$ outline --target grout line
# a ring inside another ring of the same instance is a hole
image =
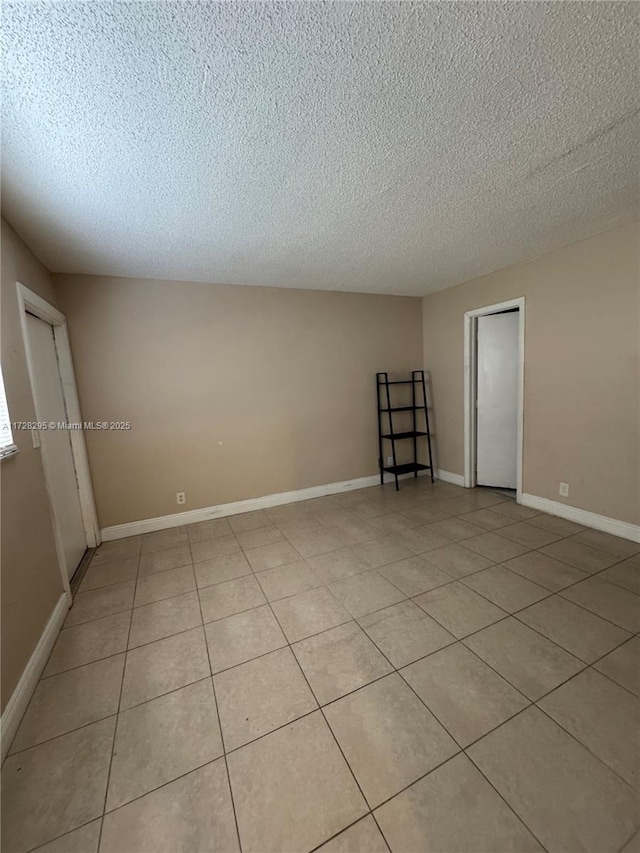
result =
[[[104,816],[100,815],[70,829],[59,835],[47,840],[43,844],[39,844],[35,847],[30,848],[24,853],[36,853],[44,847],[68,836],[74,832],[83,828],[97,821],[101,824],[98,838],[98,842],[100,839],[103,817]],[[95,853],[99,852],[97,847]]]
[[[545,715],[550,721],[561,729],[577,743],[594,757],[598,761],[610,770],[628,787],[634,792],[637,798],[638,793],[638,789],[621,775],[616,768],[611,765],[603,758],[595,753],[590,746],[579,739],[576,734],[567,729],[564,725],[549,714],[544,708],[540,707],[539,702],[550,694],[547,694],[534,702],[534,707]]]
[[[224,741],[224,735],[221,721],[219,711],[212,665],[210,656],[209,645],[204,627],[204,619],[199,592],[197,592],[198,601],[201,617],[203,621],[202,628],[205,647],[209,669],[215,710],[223,753],[227,782],[234,819],[239,850],[242,850],[240,838],[239,828],[236,809],[231,782],[226,751]]]

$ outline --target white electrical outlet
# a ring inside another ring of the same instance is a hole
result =
[[[387,459],[387,466],[392,466],[393,464],[393,458],[392,456],[388,456]]]
[[[563,497],[568,497],[569,495],[569,484],[567,483],[561,482],[559,485],[559,495]]]
[[[184,492],[177,492],[176,495],[176,503],[179,505],[184,505],[186,502],[186,493]]]

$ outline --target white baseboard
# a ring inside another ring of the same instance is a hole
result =
[[[56,604],[37,645],[26,666],[19,681],[2,714],[0,724],[1,755],[4,759],[49,657],[71,604],[70,598],[64,592]]]
[[[379,474],[356,479],[321,485],[284,493],[280,493],[214,506],[102,528],[101,533],[101,541],[108,541],[200,522],[222,517],[264,509],[374,486],[379,484]],[[464,485],[462,476],[441,471],[434,472],[434,476],[444,481]],[[412,474],[402,475],[399,479],[411,478]],[[422,471],[422,475],[429,475],[429,471]]]
[[[523,493],[520,501],[524,506],[569,520],[581,525],[605,532],[618,537],[640,543],[640,526],[625,522],[578,508],[533,495]]]
[[[356,479],[311,487],[289,492],[267,495],[255,498],[168,515],[104,528],[101,531],[102,540],[107,541],[208,520],[287,504],[338,493],[370,487],[379,484],[379,475],[375,475]]]
[[[464,487],[464,476],[460,474],[456,474],[451,472],[439,469],[434,472],[434,476],[438,479],[443,481],[449,483],[459,486]]]

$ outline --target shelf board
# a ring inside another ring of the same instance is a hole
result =
[[[383,470],[388,473],[392,474],[396,476],[407,473],[412,473],[424,470],[430,470],[430,466],[419,463],[411,462],[394,466],[384,467]]]
[[[400,407],[384,408],[379,411],[383,412],[393,412],[422,410],[426,407],[423,406],[402,406]]]
[[[422,431],[406,431],[404,432],[399,432],[392,434],[383,434],[382,438],[391,440],[406,439],[423,436],[427,436],[427,433]]]

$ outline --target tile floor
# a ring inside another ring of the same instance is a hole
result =
[[[501,494],[420,480],[405,481],[400,492],[378,487],[107,543],[96,552],[5,762],[3,772],[3,853],[154,853],[356,851],[406,853],[505,853],[509,851],[638,851],[640,768],[640,546],[517,505]]]

